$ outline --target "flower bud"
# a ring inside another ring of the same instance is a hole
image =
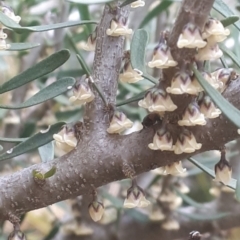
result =
[[[123,112],[116,111],[113,116],[111,121],[110,124],[109,128],[107,130],[108,133],[112,134],[116,133],[120,133],[126,130],[127,129],[131,128],[133,126],[133,122],[129,120]]]
[[[89,36],[87,42],[83,41],[81,41],[78,45],[79,48],[84,50],[87,51],[95,51],[96,43],[96,37],[93,37],[93,34],[89,34],[91,35]]]
[[[177,62],[173,60],[170,50],[170,48],[166,45],[165,41],[161,41],[161,39],[158,45],[154,50],[154,52],[153,56],[152,61],[149,62],[148,65],[151,68],[158,68],[165,69],[163,68],[173,67],[177,65],[178,64]]]
[[[139,70],[137,69],[133,69],[130,62],[126,62],[124,66],[124,72],[119,75],[119,78],[121,82],[126,83],[135,83],[139,81],[145,79],[142,76],[143,73]]]
[[[92,101],[95,97],[89,86],[86,82],[80,81],[74,87],[73,92],[74,96],[70,97],[69,101],[81,106],[82,105],[86,103],[88,103]]]
[[[168,175],[168,174],[176,176],[182,175],[186,172],[186,168],[184,168],[182,167],[182,163],[180,160],[179,162],[175,162],[171,164],[165,166],[165,168],[164,175]]]
[[[101,202],[97,201],[93,201],[89,206],[88,208],[89,212],[90,215],[93,220],[94,221],[96,222],[101,220],[102,217],[104,212],[104,206]]]
[[[180,227],[179,222],[176,220],[172,218],[168,217],[161,226],[163,229],[171,231],[169,230],[178,230]]]
[[[138,0],[131,3],[131,8],[136,8],[145,6],[145,2],[141,0]]]
[[[209,118],[210,119],[219,117],[220,113],[221,115],[221,110],[217,108],[216,107],[215,105],[209,96],[205,96],[201,102],[200,105],[200,111],[203,115],[204,113],[205,118]]]
[[[181,181],[176,182],[174,183],[174,187],[180,192],[184,194],[186,194],[190,192],[190,190],[188,186],[183,182]]]
[[[181,126],[189,126],[202,125],[206,125],[206,121],[203,114],[200,111],[199,107],[196,102],[193,102],[189,104],[183,115],[182,120],[179,120],[178,123]]]
[[[133,29],[128,29],[127,25],[126,27],[126,22],[125,18],[121,18],[117,21],[116,19],[111,21],[111,25],[110,28],[107,29],[106,34],[110,36],[116,37],[123,36],[131,35],[133,31],[131,30]]]
[[[222,23],[218,20],[213,18],[209,18],[205,25],[204,30],[202,35],[204,39],[209,38],[211,38],[211,41],[217,42],[221,42],[225,40],[230,33],[230,31],[229,29],[225,29]]]
[[[147,146],[151,149],[154,150],[169,151],[173,151],[173,140],[171,135],[169,131],[163,126],[163,127],[156,132],[153,139],[153,143],[151,143]]]
[[[174,147],[174,153],[176,154],[189,153],[195,152],[195,150],[199,150],[202,146],[202,144],[196,142],[196,140],[193,134],[189,130],[185,129],[184,129],[182,133],[180,134]]]
[[[223,153],[222,152],[220,161],[215,165],[215,175],[216,175],[214,180],[217,181],[221,182],[225,185],[226,185],[230,182],[232,174],[232,169],[229,163],[226,159],[225,157],[225,153]]]
[[[202,38],[200,29],[194,24],[193,23],[189,23],[185,25],[182,32],[179,37],[178,40],[177,44],[178,48],[201,48],[205,47],[207,43]]]

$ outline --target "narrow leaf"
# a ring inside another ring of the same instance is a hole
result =
[[[6,142],[17,143],[22,142],[27,140],[29,138],[2,138],[1,136],[0,141],[1,142]]]
[[[76,55],[79,62],[86,75],[89,76],[91,75],[90,70],[87,65],[85,61],[81,55],[80,53]]]
[[[52,141],[38,148],[38,151],[41,158],[42,162],[47,162],[53,160],[54,156],[54,142]]]
[[[239,17],[235,15],[231,16],[225,19],[221,20],[221,24],[222,23],[224,27],[226,27],[233,24],[239,20]]]
[[[217,11],[222,15],[226,17],[229,17],[234,15],[234,13],[228,6],[228,5],[221,0],[215,0],[214,3],[213,8]],[[238,21],[234,23],[233,23],[236,28],[240,31],[240,22]]]
[[[68,2],[82,4],[86,4],[88,5],[93,4],[97,4],[106,3],[114,1],[115,0],[67,0]],[[133,0],[135,1],[137,0]]]
[[[226,117],[234,124],[239,128],[240,128],[240,111],[231,104],[216,90],[204,79],[199,71],[193,66],[192,65],[192,69],[198,81],[205,91],[211,98],[213,101],[219,108]]]
[[[56,81],[45,88],[41,89],[40,91],[30,98],[24,102],[18,105],[10,106],[4,105],[0,105],[0,108],[7,109],[16,109],[27,108],[41,103],[54,98],[59,95],[67,91],[72,88],[72,87],[75,83],[75,79],[70,77],[66,77]]]
[[[23,27],[18,24],[10,18],[0,11],[0,22],[5,26],[13,30],[18,33],[31,32],[40,32],[52,30],[69,27],[80,25],[89,24],[97,24],[97,22],[93,21],[72,21],[60,23],[53,24],[47,25],[43,25],[27,27]]]
[[[56,167],[51,167],[53,168],[44,174],[44,179],[46,179],[52,177],[56,172]]]
[[[6,51],[19,51],[26,50],[38,47],[41,45],[38,43],[10,43],[10,48],[6,49]]]
[[[190,157],[191,158],[188,158],[189,161],[196,166],[206,173],[213,178],[215,178],[215,172],[207,167],[200,163],[196,160]],[[225,185],[235,190],[236,188],[236,179],[233,179],[233,177],[228,185]]]
[[[223,44],[219,44],[222,51],[231,58],[234,63],[240,68],[240,61],[236,55]]]
[[[132,68],[135,69],[137,69],[143,72],[143,77],[149,80],[155,84],[158,81],[146,72],[145,61],[145,51],[148,40],[148,33],[143,29],[139,29],[137,30],[136,30],[133,36],[131,43],[131,48],[130,46],[131,51],[130,55]]]
[[[237,180],[235,193],[236,197],[237,200],[240,201],[240,175],[239,175]]]
[[[1,161],[18,156],[22,154],[30,151],[40,147],[44,145],[53,140],[53,134],[57,133],[61,130],[62,126],[66,123],[62,122],[59,122],[51,126],[48,131],[40,132],[27,139],[26,141],[22,142],[13,148],[4,153],[0,155],[0,161]]]
[[[65,49],[60,51],[53,54],[25,71],[18,75],[14,77],[0,86],[0,94],[14,89],[19,87],[32,81],[49,73],[53,71],[57,68],[63,64],[68,60],[70,56],[70,52]]]
[[[138,101],[144,98],[145,95],[147,91],[143,91],[145,92],[142,92],[138,94],[133,97],[122,101],[117,103],[116,107],[117,105],[117,107],[128,104],[129,103]]]
[[[142,28],[147,24],[153,19],[157,16],[158,16],[162,13],[161,12],[167,11],[165,10],[174,2],[170,1],[163,1],[161,2],[148,13],[143,20],[140,25],[139,28]]]

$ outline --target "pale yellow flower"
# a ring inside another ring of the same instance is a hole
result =
[[[179,225],[178,221],[177,221],[174,219],[172,219],[168,218],[161,226],[162,228],[169,231],[173,230],[177,230],[180,229],[180,225]]]
[[[4,38],[0,38],[0,50],[6,50],[10,48],[10,44],[7,44]]]
[[[217,108],[216,107],[214,103],[213,102],[210,97],[206,96],[205,96],[203,100],[201,101],[200,106],[200,111],[203,115],[204,113],[205,118],[209,118],[210,119],[219,117],[220,113],[221,115],[221,110]]]
[[[214,180],[217,181],[221,182],[225,185],[226,185],[231,181],[232,175],[232,169],[229,163],[225,158],[225,155],[223,155],[220,160],[215,166],[215,175],[216,175]]]
[[[168,174],[172,175],[177,176],[184,174],[186,172],[186,168],[184,168],[182,167],[182,163],[180,160],[179,162],[175,162],[169,165],[166,165],[165,168],[164,175],[168,175]]]
[[[145,2],[141,0],[138,0],[131,3],[131,8],[136,8],[145,6]]]
[[[130,29],[124,24],[119,23],[114,20],[112,20],[111,23],[111,27],[107,29],[106,34],[110,36],[116,37],[123,36],[127,36],[132,34],[133,33],[132,29]]]
[[[188,24],[184,26],[183,30],[178,39],[178,40],[177,44],[178,48],[201,48],[205,47],[207,43],[202,38],[200,29],[195,25],[191,23],[188,23]]]
[[[94,221],[96,222],[101,220],[102,217],[104,213],[104,207],[102,203],[98,201],[93,201],[89,206],[88,208],[89,212],[90,215],[93,220]]]
[[[148,216],[151,221],[160,221],[165,219],[165,215],[159,206],[155,205],[153,205]]]
[[[16,16],[11,8],[10,8],[6,6],[0,6],[0,10],[7,16],[15,22],[18,23],[20,22],[21,18],[20,16]]]
[[[119,75],[119,78],[121,82],[126,83],[135,83],[139,81],[145,79],[142,76],[143,73],[139,70],[137,69],[133,69],[130,63],[131,62],[127,62],[124,66],[124,72]]]
[[[95,51],[96,43],[97,42],[90,37],[92,36],[89,36],[87,42],[83,41],[81,41],[78,45],[79,48],[84,50],[87,51]]]

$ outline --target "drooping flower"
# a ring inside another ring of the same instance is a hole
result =
[[[19,230],[15,229],[13,232],[12,231],[8,237],[8,240],[26,240],[24,233],[23,233]]]
[[[107,130],[108,133],[112,134],[116,133],[120,133],[126,130],[127,129],[131,128],[133,126],[133,122],[129,120],[123,112],[115,111],[115,112],[110,123],[110,125],[108,129]]]
[[[0,50],[5,50],[10,48],[10,44],[7,44],[5,39],[4,38],[0,38]]]
[[[222,57],[223,53],[216,42],[210,41],[208,41],[206,46],[203,48],[199,49],[197,54],[195,56],[196,60],[201,61],[207,61],[216,60]]]
[[[158,199],[162,202],[170,203],[174,201],[174,200],[177,196],[174,192],[168,189],[164,189],[164,191],[160,194]]]
[[[95,51],[96,43],[96,37],[92,36],[94,35],[92,33],[88,38],[87,42],[83,41],[81,41],[78,45],[79,48],[84,50],[87,51]]]
[[[154,206],[153,204],[150,212],[148,216],[151,221],[160,221],[164,219],[165,219],[165,215],[161,209],[160,207],[155,204]]]
[[[177,44],[178,48],[201,48],[205,47],[207,43],[203,39],[201,35],[201,31],[200,30],[196,25],[192,23],[189,23],[185,25],[182,32],[179,37],[178,40]]]
[[[196,142],[196,140],[193,134],[189,130],[185,129],[184,129],[182,133],[180,134],[174,147],[174,152],[175,154],[190,153],[194,152],[202,147],[202,144]]]
[[[151,203],[147,200],[146,199],[143,190],[138,186],[136,185],[134,185],[128,189],[127,193],[127,197],[124,202],[124,208],[129,208],[142,207],[142,208],[146,207]]]
[[[16,16],[14,13],[13,9],[5,5],[5,3],[1,3],[0,6],[0,10],[7,16],[15,22],[18,23],[20,22],[21,18],[20,16]],[[1,29],[2,27],[0,23]]]
[[[190,192],[190,190],[188,186],[183,182],[182,181],[178,181],[174,183],[174,187],[179,191],[184,194],[186,194]]]
[[[215,165],[215,181],[217,181],[221,182],[225,185],[226,185],[230,182],[232,175],[232,169],[229,163],[226,159],[225,154],[225,152],[222,152],[221,154],[221,158],[219,162]]]
[[[65,152],[68,152],[74,149],[77,145],[77,140],[75,136],[75,132],[74,132],[73,128],[69,128],[65,126],[58,134],[54,134],[53,137],[56,141],[56,145],[57,147]]]
[[[175,162],[169,165],[166,165],[165,168],[164,175],[168,175],[168,174],[176,176],[182,175],[186,172],[186,168],[184,168],[182,167],[182,163],[180,160],[179,162]]]
[[[171,210],[175,210],[179,208],[182,204],[183,201],[181,197],[180,196],[176,196],[173,200],[173,201],[169,203],[169,209]]]
[[[165,90],[157,88],[154,88],[149,91],[146,94],[143,100],[140,100],[138,104],[139,106],[147,109],[151,112],[157,112],[174,111],[177,107],[172,101],[170,96]]]
[[[229,29],[225,29],[222,23],[218,20],[213,18],[209,18],[206,24],[205,25],[204,30],[202,35],[204,39],[209,38],[211,38],[211,41],[217,42],[221,42],[225,40],[230,33],[230,31]]]
[[[125,18],[121,18],[117,21],[116,19],[111,21],[111,25],[110,28],[107,29],[106,34],[110,36],[117,37],[122,36],[126,36],[131,35],[133,31],[126,26],[126,20]]]
[[[161,226],[163,229],[171,231],[172,230],[178,230],[180,227],[179,222],[176,220],[172,218],[170,218],[168,217],[163,223]]]
[[[131,3],[131,8],[136,8],[145,6],[145,2],[141,0],[138,0]]]
[[[89,213],[94,222],[100,221],[104,213],[104,207],[103,203],[102,203],[98,201],[93,201],[89,206],[89,208],[88,206]]]
[[[143,73],[139,70],[137,69],[133,69],[130,62],[129,61],[125,63],[124,67],[124,71],[119,76],[120,81],[124,83],[135,83],[139,81],[145,79],[142,76]]]
[[[111,223],[116,222],[116,221],[118,217],[117,209],[114,206],[113,208],[113,204],[108,200],[106,199],[105,198],[103,203],[105,207],[104,213],[100,221],[101,224],[107,225]]]
[[[189,126],[202,125],[206,125],[206,121],[204,116],[200,111],[200,109],[196,102],[194,101],[195,102],[191,102],[186,109],[183,115],[182,120],[179,120],[178,123],[181,126]]]
[[[173,140],[171,135],[169,131],[163,126],[156,132],[153,139],[153,143],[151,143],[147,146],[151,149],[154,150],[169,151],[173,151]]]
[[[81,81],[75,85],[73,89],[73,92],[74,96],[70,97],[69,101],[81,106],[82,105],[86,103],[88,103],[92,101],[95,97],[89,86],[86,82]]]
[[[204,113],[205,118],[210,118],[208,119],[216,118],[221,114],[221,110],[217,108],[216,107],[215,105],[209,96],[205,96],[201,102],[200,103],[200,111],[203,115]]]
[[[159,44],[157,46],[154,50],[154,52],[153,56],[152,61],[149,62],[148,65],[151,68],[160,68],[162,69],[176,66],[178,64],[172,57],[170,50],[170,48],[166,45],[165,40],[160,40]]]

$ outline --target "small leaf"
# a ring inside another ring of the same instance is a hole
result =
[[[47,162],[53,160],[54,156],[54,142],[52,141],[38,148],[38,151],[41,158],[42,162]]]
[[[115,0],[67,0],[68,2],[80,4],[84,4],[88,5],[93,4],[98,4],[112,2]],[[135,1],[137,0],[133,0]]]
[[[44,175],[38,171],[37,170],[33,170],[32,173],[32,174],[35,179],[44,180]]]
[[[158,16],[162,13],[161,12],[167,11],[165,10],[174,2],[172,1],[166,1],[166,0],[161,2],[149,12],[148,13],[143,20],[140,25],[139,28],[142,28],[153,19],[157,16]]]
[[[223,44],[219,44],[222,51],[231,58],[234,63],[240,68],[240,62],[237,56]]]
[[[24,102],[18,105],[10,106],[4,105],[0,105],[0,108],[7,109],[17,109],[26,108],[39,104],[48,100],[54,98],[59,95],[65,92],[75,84],[75,80],[74,78],[66,77],[67,78],[63,78],[54,82],[45,88],[41,89],[40,91],[30,98]]]
[[[215,179],[215,172],[207,167],[200,163],[196,160],[190,157],[191,158],[188,158],[189,161],[199,168],[210,176]],[[234,191],[236,188],[236,179],[233,179],[233,177],[228,185],[225,185],[233,189]]]
[[[143,91],[145,92],[142,92],[138,94],[133,97],[122,101],[117,103],[116,105],[117,107],[128,104],[129,103],[138,101],[144,98],[145,95],[147,91]]]
[[[80,53],[76,55],[79,62],[86,75],[89,76],[91,75],[90,70],[87,65],[84,59],[81,55]]]
[[[137,69],[143,72],[143,77],[155,84],[157,83],[157,80],[149,74],[146,72],[145,61],[145,51],[148,40],[148,33],[143,29],[139,29],[137,30],[136,30],[133,36],[131,43],[131,48],[130,46],[131,52],[130,51],[131,64],[133,69]]]
[[[40,32],[52,30],[69,27],[80,25],[89,24],[97,24],[97,22],[93,21],[72,21],[60,23],[53,24],[47,25],[43,25],[27,27],[23,27],[18,24],[10,18],[0,11],[0,22],[5,26],[13,30],[18,33],[31,32]]]
[[[10,48],[6,49],[6,51],[19,51],[26,50],[38,47],[41,45],[38,43],[10,43]]]
[[[235,15],[234,15],[232,16],[231,16],[222,20],[221,19],[221,23],[222,23],[224,27],[226,27],[232,24],[233,24],[239,20],[239,17]]]
[[[17,143],[22,142],[27,140],[29,138],[4,138],[0,137],[0,142],[6,142]]]
[[[228,6],[228,5],[221,0],[215,0],[214,3],[213,8],[217,11],[222,15],[226,17],[230,17],[234,15],[234,13]],[[236,28],[240,31],[240,22],[238,21],[234,23],[233,23]]]
[[[198,81],[205,91],[213,101],[219,108],[226,117],[234,124],[239,128],[240,128],[240,111],[231,104],[216,90],[204,79],[199,71],[193,66],[192,65],[192,69]]]
[[[237,180],[235,193],[236,197],[237,200],[240,201],[240,175],[239,175]]]
[[[32,81],[49,73],[53,71],[57,68],[63,64],[68,60],[70,56],[70,52],[65,49],[60,51],[53,54],[35,65],[16,76],[11,79],[0,86],[0,94],[14,89],[19,87]]]
[[[37,133],[31,137],[29,137],[26,141],[22,142],[13,148],[4,153],[0,155],[0,161],[1,161],[18,156],[22,154],[30,151],[40,147],[44,145],[53,140],[53,134],[57,133],[61,130],[62,126],[66,123],[62,122],[60,122],[51,126],[48,131],[44,132],[45,133],[41,132]]]
[[[56,172],[56,167],[51,167],[53,168],[44,174],[44,179],[46,179],[52,177]]]

